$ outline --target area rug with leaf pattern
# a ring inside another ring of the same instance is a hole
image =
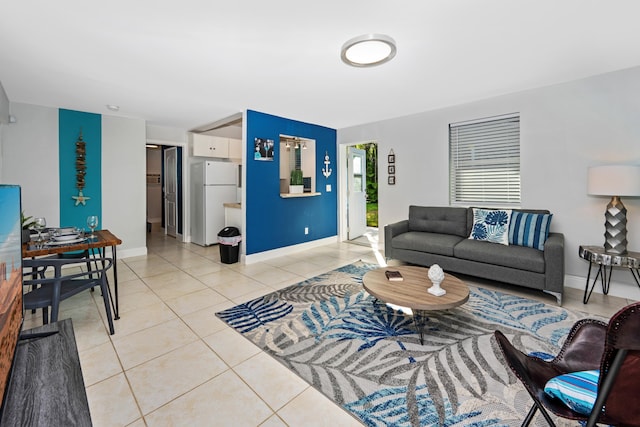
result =
[[[411,318],[390,308],[367,293],[362,286],[362,275],[377,266],[358,262],[335,270],[218,313],[217,316],[368,426],[470,426],[520,425],[532,402],[525,390],[507,368],[493,337],[494,330],[500,330],[519,348],[528,353],[536,352],[543,357],[555,355],[574,322],[583,316],[558,307],[496,291],[470,286],[470,298],[466,304],[451,310],[430,312],[425,329],[425,343],[421,345]],[[546,425],[540,416],[533,424]],[[566,423],[559,419],[559,425],[579,425]]]

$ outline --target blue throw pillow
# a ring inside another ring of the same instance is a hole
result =
[[[544,251],[544,243],[548,237],[552,214],[538,214],[515,211],[512,212],[509,230],[509,244],[529,247]]]
[[[473,208],[473,225],[469,239],[480,240],[509,245],[509,224],[512,210],[493,210]]]
[[[547,395],[560,399],[567,407],[576,412],[585,415],[590,415],[597,396],[597,389],[599,377],[599,370],[591,370],[587,371],[582,371],[561,375],[553,378],[546,383],[544,390]]]

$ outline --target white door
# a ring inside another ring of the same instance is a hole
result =
[[[348,240],[352,240],[366,233],[366,151],[352,147],[348,147],[347,172],[347,189],[348,229]]]
[[[173,147],[165,150],[164,155],[165,170],[164,171],[165,207],[165,228],[166,232],[169,236],[176,237],[177,209],[177,147]]]

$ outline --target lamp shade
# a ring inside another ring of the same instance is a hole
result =
[[[640,166],[632,165],[604,165],[588,167],[588,194],[592,195],[609,196],[640,196]]]

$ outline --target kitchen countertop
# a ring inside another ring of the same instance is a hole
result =
[[[230,208],[241,209],[241,203],[235,202],[231,203],[225,203],[222,205],[226,208]]]

